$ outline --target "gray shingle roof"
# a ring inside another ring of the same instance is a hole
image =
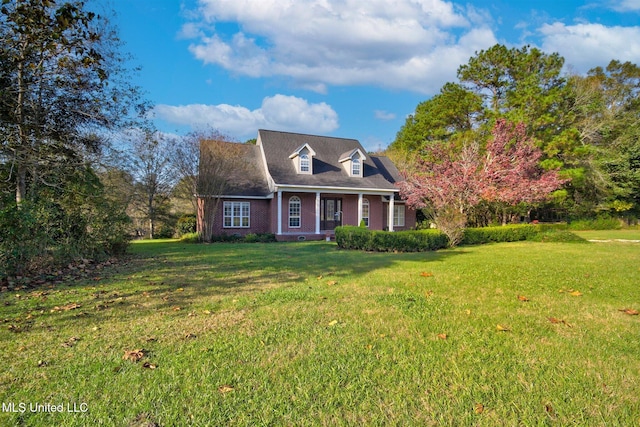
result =
[[[399,178],[399,173],[390,160],[383,156],[374,156],[366,155],[362,177],[350,177],[347,172],[339,161],[344,154],[360,149],[363,154],[367,152],[356,139],[349,139],[265,130],[259,130],[259,137],[265,154],[268,171],[277,185],[292,185],[338,187],[396,190],[394,184]],[[298,174],[294,162],[289,157],[295,150],[304,144],[308,144],[315,152],[312,165],[313,175]]]
[[[228,142],[215,142],[218,144],[233,144],[238,150],[237,154],[245,160],[237,165],[238,167],[231,172],[227,178],[227,187],[224,192],[224,195],[231,196],[260,197],[265,197],[271,194],[268,183],[266,172],[264,169],[260,148],[254,145]]]

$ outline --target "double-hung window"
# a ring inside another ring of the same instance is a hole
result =
[[[223,224],[224,228],[248,228],[250,225],[250,202],[224,202],[223,209]]]
[[[300,172],[307,173],[311,172],[310,171],[310,162],[309,155],[305,153],[301,154],[300,155]]]
[[[301,200],[298,196],[294,196],[289,199],[289,228],[299,228],[301,225]]]
[[[361,174],[361,163],[360,159],[356,157],[357,158],[353,158],[352,163],[352,175],[355,176],[360,176]]]
[[[405,225],[405,206],[403,205],[394,205],[394,212],[393,225],[396,226],[401,227]]]
[[[369,200],[365,198],[362,201],[362,219],[366,227],[369,227],[369,213],[370,209]]]

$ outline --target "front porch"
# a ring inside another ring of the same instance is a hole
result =
[[[343,225],[359,225],[363,221],[369,229],[394,231],[394,210],[395,204],[393,192],[369,191],[348,192],[344,191],[322,189],[322,191],[314,191],[307,189],[293,188],[287,189],[281,188],[276,191],[272,213],[273,229],[278,240],[319,240],[326,239],[327,234],[333,238],[333,230],[337,227]]]

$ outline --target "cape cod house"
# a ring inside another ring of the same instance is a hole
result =
[[[386,157],[368,154],[358,140],[265,130],[259,130],[256,145],[242,145],[242,155],[251,167],[250,179],[236,179],[231,177],[224,195],[198,194],[199,207],[203,206],[206,198],[220,198],[213,225],[213,234],[275,233],[277,240],[318,240],[333,235],[333,230],[339,225],[359,225],[362,220],[369,229],[394,231],[415,228],[416,218],[415,211],[406,207],[394,183],[401,178],[394,164]],[[199,227],[202,223],[205,209],[198,208]]]

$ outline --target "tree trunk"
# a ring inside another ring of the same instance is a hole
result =
[[[198,217],[203,219],[198,222],[199,229],[197,230],[200,235],[202,240],[206,242],[211,242],[214,234],[214,223],[217,209],[219,205],[219,198],[205,197],[200,199],[200,202],[198,207],[199,213]]]

